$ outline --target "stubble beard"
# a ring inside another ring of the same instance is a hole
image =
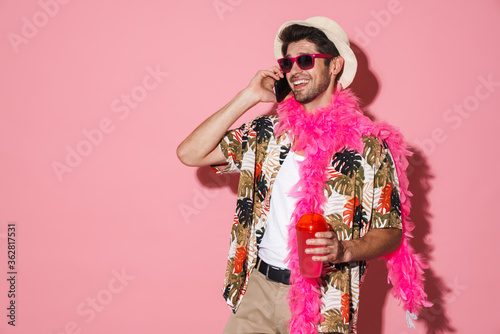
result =
[[[330,83],[329,71],[326,67],[325,70],[322,74],[316,86],[311,88],[308,92],[300,92],[292,91],[296,101],[303,104],[308,103],[314,100],[328,88]]]

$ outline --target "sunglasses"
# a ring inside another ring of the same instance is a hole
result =
[[[278,60],[279,65],[283,73],[287,73],[291,71],[294,62],[296,62],[299,67],[303,70],[311,69],[314,65],[314,58],[324,58],[328,59],[334,56],[327,54],[304,54],[294,58],[286,57],[279,59]]]

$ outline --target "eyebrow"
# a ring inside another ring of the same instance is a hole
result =
[[[298,54],[300,55],[298,56],[302,55],[313,54],[309,52],[302,52]],[[285,55],[285,57],[290,58],[291,57],[289,53]]]

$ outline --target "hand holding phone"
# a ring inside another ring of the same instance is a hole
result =
[[[276,99],[278,103],[284,100],[286,97],[291,91],[291,89],[288,82],[286,78],[286,76],[285,76],[279,80],[274,82],[274,87],[276,98]]]

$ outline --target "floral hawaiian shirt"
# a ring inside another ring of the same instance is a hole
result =
[[[278,116],[261,116],[233,130],[227,132],[218,145],[227,159],[227,164],[213,167],[216,173],[240,172],[236,207],[231,234],[230,248],[223,290],[223,294],[228,304],[235,312],[245,293],[249,275],[255,265],[259,246],[266,229],[266,223],[269,212],[273,183],[285,158],[291,147],[291,139],[287,132],[276,138],[274,129],[278,122]],[[339,240],[346,240],[360,238],[373,228],[393,228],[402,229],[398,179],[392,157],[386,145],[375,137],[363,137],[364,151],[360,152],[345,149],[332,155],[331,164],[327,167],[328,177],[324,190],[327,201],[324,208],[324,216],[338,236]],[[325,269],[322,278],[322,300],[324,304],[321,311],[324,318],[318,329],[323,332],[356,333],[360,286],[364,277],[366,262],[351,262],[334,265],[324,264]]]

